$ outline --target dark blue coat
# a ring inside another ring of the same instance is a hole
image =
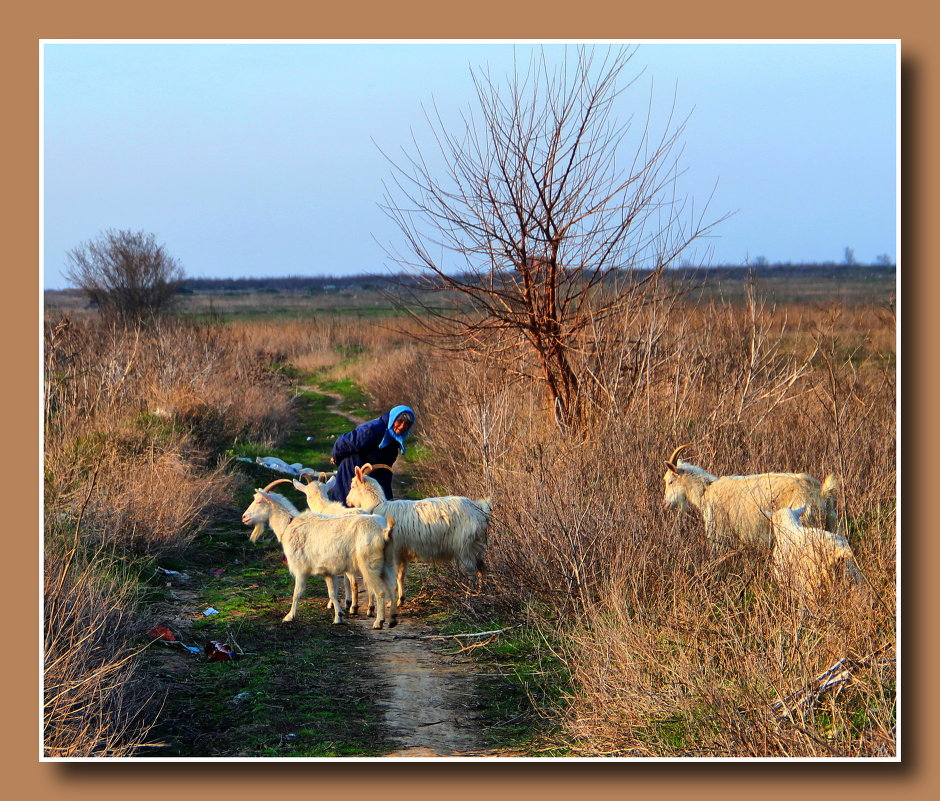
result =
[[[383,440],[388,429],[390,411],[380,417],[362,424],[353,430],[338,437],[332,449],[332,456],[337,468],[336,480],[330,492],[331,499],[345,504],[355,469],[367,463],[393,465],[399,453],[400,445],[394,441],[383,447],[379,447]],[[379,483],[389,500],[393,497],[391,484],[392,474],[389,470],[378,470],[370,476]]]

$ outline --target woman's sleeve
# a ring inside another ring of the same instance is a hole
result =
[[[332,455],[337,464],[342,460],[355,453],[361,452],[377,445],[384,433],[380,421],[372,421],[361,425],[349,432],[338,437],[333,446]],[[380,423],[377,427],[374,422]]]

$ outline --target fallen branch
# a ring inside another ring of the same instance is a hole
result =
[[[888,643],[860,660],[854,660],[844,657],[838,661],[803,688],[772,704],[771,709],[778,714],[782,713],[791,718],[794,710],[804,717],[827,691],[835,690],[835,695],[839,695],[844,685],[853,677],[853,670],[870,666],[875,663],[882,664],[893,662],[893,659],[876,659],[891,647],[892,643]]]
[[[399,634],[393,635],[392,639],[411,639],[430,640],[460,638],[474,638],[479,637],[494,636],[514,628],[514,625],[501,629],[475,633],[458,634],[436,635],[421,635]]]

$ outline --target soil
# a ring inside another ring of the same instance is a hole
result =
[[[485,716],[478,703],[479,690],[473,662],[455,651],[455,642],[421,619],[421,605],[405,602],[396,628],[371,630],[372,620],[364,615],[348,617],[344,625],[332,626],[322,579],[311,578],[296,621],[284,624],[281,619],[289,607],[292,582],[275,541],[252,545],[238,519],[218,520],[218,527],[203,533],[180,559],[179,574],[158,575],[165,598],[152,607],[157,617],[150,622],[167,624],[180,641],[201,651],[190,653],[180,644],[151,643],[144,665],[162,707],[152,740],[141,756],[313,756],[464,757],[495,756],[484,735]],[[212,662],[201,650],[214,640],[232,646],[236,659]],[[331,411],[357,423],[362,421],[335,408],[342,399],[335,395]],[[217,615],[204,615],[209,606],[219,610]],[[364,590],[359,609],[366,609]]]

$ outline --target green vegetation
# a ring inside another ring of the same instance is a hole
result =
[[[167,693],[160,724],[151,738],[163,745],[147,748],[140,755],[179,756],[317,756],[378,755],[391,749],[381,727],[381,711],[373,704],[377,694],[369,690],[380,681],[360,658],[365,634],[348,627],[332,627],[322,580],[311,579],[296,623],[288,626],[280,621],[288,605],[293,582],[285,568],[280,550],[268,543],[251,544],[244,529],[203,533],[188,552],[186,588],[193,584],[197,595],[189,605],[190,619],[179,624],[183,643],[200,647],[215,640],[232,646],[238,656],[234,661],[209,662],[202,654],[185,655],[179,647],[156,642],[149,646],[145,669],[165,682]],[[212,606],[220,613],[204,617],[199,610]]]

